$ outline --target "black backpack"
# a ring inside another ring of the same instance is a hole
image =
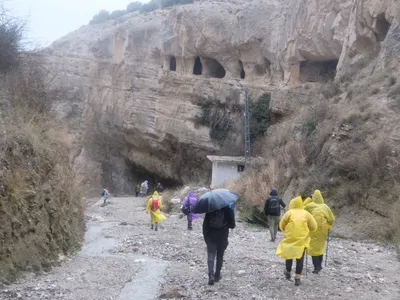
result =
[[[280,216],[280,201],[279,197],[275,196],[269,199],[268,206],[268,214],[272,216]]]
[[[104,197],[105,193],[104,189],[101,194],[102,197]]]
[[[189,198],[187,202],[184,206],[183,206],[181,210],[184,215],[187,215],[191,213],[192,208],[190,202]]]
[[[224,217],[224,212],[223,210],[219,210],[217,211],[216,211],[209,213],[209,223],[210,227],[217,229],[220,229],[227,225],[227,221],[226,223]]]

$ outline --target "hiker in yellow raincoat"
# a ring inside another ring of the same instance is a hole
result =
[[[281,230],[284,234],[284,238],[277,247],[276,255],[286,259],[286,268],[284,272],[287,279],[290,280],[292,267],[293,263],[293,259],[296,259],[296,266],[295,285],[300,285],[300,279],[303,267],[305,249],[309,247],[310,237],[309,233],[317,230],[317,224],[313,216],[303,209],[303,204],[301,196],[292,199],[289,204],[289,209],[282,218],[279,225]]]
[[[313,273],[318,274],[322,269],[322,264],[328,232],[332,226],[335,221],[335,217],[331,210],[325,203],[321,193],[319,190],[315,190],[315,191],[312,197],[312,202],[305,206],[305,210],[309,212],[315,219],[318,225],[317,231],[310,234],[311,238],[310,246],[308,252],[308,254],[312,256],[313,266],[314,264],[314,269]]]
[[[158,229],[158,222],[165,220],[166,220],[166,218],[161,212],[162,206],[162,202],[159,196],[158,192],[154,192],[152,197],[150,197],[147,204],[146,211],[148,214],[150,211],[151,221],[151,229],[155,229],[156,232]]]

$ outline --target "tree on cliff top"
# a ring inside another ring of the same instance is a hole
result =
[[[8,11],[4,8],[4,4],[1,0],[0,5],[0,72],[5,72],[18,65],[19,54],[22,49],[22,43],[24,28],[25,23],[18,20],[8,15]]]

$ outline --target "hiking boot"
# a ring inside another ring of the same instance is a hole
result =
[[[300,286],[301,284],[301,279],[297,277],[295,279],[295,286]]]
[[[290,280],[291,278],[291,272],[290,272],[286,270],[284,270],[284,274],[287,280]]]
[[[216,283],[220,281],[222,277],[220,273],[215,273],[215,281]]]
[[[154,225],[151,225],[151,230],[153,230],[154,229]]]
[[[322,267],[318,268],[315,268],[312,273],[315,274],[319,274],[319,273],[322,269]]]
[[[214,285],[215,281],[215,279],[214,275],[210,275],[209,278],[208,285]]]

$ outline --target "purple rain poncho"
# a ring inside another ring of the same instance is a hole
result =
[[[193,208],[197,201],[197,197],[196,199],[194,192],[190,191],[188,194],[187,198],[186,196],[182,204],[182,207],[186,205],[188,200],[189,199],[191,207]],[[194,220],[200,217],[202,215],[200,214],[195,214],[191,213],[187,215],[188,220]]]

